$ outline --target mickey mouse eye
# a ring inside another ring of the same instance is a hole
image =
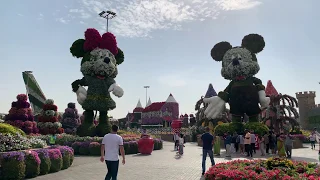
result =
[[[105,57],[104,60],[104,62],[108,64],[110,62],[110,58],[109,57]]]

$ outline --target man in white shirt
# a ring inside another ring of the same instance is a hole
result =
[[[103,162],[105,161],[108,171],[105,180],[116,180],[117,178],[118,171],[119,165],[119,148],[122,158],[122,164],[125,164],[125,153],[123,145],[123,140],[121,136],[117,135],[118,127],[119,126],[113,125],[112,128],[112,132],[108,134],[105,135],[102,141],[101,150],[101,154],[100,161]]]

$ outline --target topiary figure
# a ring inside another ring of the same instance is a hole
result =
[[[76,108],[75,103],[68,103],[68,107],[66,108],[61,120],[62,126],[64,129],[65,133],[70,134],[76,134],[77,128],[81,123],[80,120],[77,109]]]
[[[93,125],[94,115],[94,111],[99,111],[99,123],[96,129],[96,135],[102,136],[111,131],[107,115],[109,110],[116,108],[116,105],[110,95],[111,91],[116,97],[122,97],[124,92],[120,86],[114,80],[118,73],[117,66],[123,62],[124,58],[123,52],[117,47],[117,42],[115,37],[112,33],[108,32],[101,36],[96,29],[87,29],[85,33],[85,39],[78,39],[71,45],[70,51],[73,56],[78,58],[82,58],[80,69],[84,77],[81,79],[77,80],[72,83],[72,89],[77,95],[77,100],[84,110],[85,120],[78,129],[77,133],[81,136],[89,135],[92,136],[92,132],[95,130]],[[87,90],[82,86],[88,86]]]
[[[39,157],[37,152],[35,151],[26,151],[25,154],[25,160],[26,168],[25,177],[28,178],[33,178],[39,175],[40,173],[40,165],[41,161]]]
[[[52,99],[47,99],[45,102],[44,106],[43,104],[43,110],[39,116],[38,117],[38,123],[39,131],[40,133],[45,135],[48,134],[60,134],[64,132],[64,129],[62,128],[62,124],[59,122],[58,117],[57,107]]]
[[[22,130],[27,134],[36,133],[38,133],[37,123],[34,121],[34,117],[32,111],[31,107],[30,109],[30,104],[31,103],[27,102],[28,96],[24,94],[20,94],[16,96],[17,100],[17,101],[12,102],[11,107],[10,111],[9,109],[9,113],[5,118],[5,122],[16,127],[21,129]]]
[[[229,103],[230,107],[230,112],[232,115],[232,122],[241,122],[245,114],[249,116],[249,122],[258,122],[259,113],[261,112],[260,105],[262,108],[268,106],[270,102],[270,98],[266,97],[265,88],[261,80],[254,76],[259,72],[260,68],[257,59],[256,54],[262,51],[265,46],[265,42],[262,36],[255,34],[249,34],[243,38],[241,47],[233,47],[227,42],[221,42],[217,44],[212,48],[211,53],[212,58],[217,61],[222,61],[221,75],[226,79],[231,81],[224,91],[218,93],[218,96],[204,99],[204,103],[208,103],[208,106],[204,113],[205,113],[206,117],[213,119],[217,118],[224,108],[226,103]]]

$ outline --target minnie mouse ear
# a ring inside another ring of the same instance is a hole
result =
[[[228,50],[232,49],[232,47],[230,43],[228,42],[220,42],[216,44],[211,50],[211,57],[216,61],[222,61],[223,58],[225,54]]]
[[[124,55],[123,51],[119,48],[118,49],[118,54],[115,56],[117,65],[121,65],[119,64],[123,63],[124,59]]]
[[[250,34],[246,36],[245,36],[242,41],[242,45],[241,46],[247,49],[253,53],[256,53],[254,54],[261,52],[265,46],[265,42],[263,37],[261,35],[257,34]]]
[[[75,41],[70,48],[70,51],[72,55],[78,58],[83,57],[85,53],[85,51],[83,47],[85,42],[85,40],[83,39],[79,39]]]

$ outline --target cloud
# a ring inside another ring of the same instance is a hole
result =
[[[24,15],[19,13],[19,14],[16,15],[23,17],[21,16],[25,16]]]
[[[63,18],[58,18],[55,20],[64,24],[68,24],[69,21]]]
[[[168,74],[166,75],[165,75],[158,77],[158,82],[164,85],[172,87],[179,87],[186,86],[187,84],[187,83],[186,79],[182,76],[178,74]]]
[[[118,36],[131,37],[148,37],[152,31],[168,29],[181,30],[183,27],[184,23],[195,21],[203,21],[209,19],[217,19],[221,11],[244,10],[253,8],[261,4],[261,0],[134,0],[136,1],[128,0],[115,0],[111,1],[99,0],[79,0],[80,6],[78,9],[69,9],[69,13],[73,14],[82,21],[89,24],[93,23],[98,24],[100,30],[105,32],[106,26],[106,20],[98,16],[99,13],[104,10],[110,10],[117,13],[117,16],[109,22],[109,29]]]
[[[36,19],[40,20],[43,20],[44,15],[41,13],[40,13],[38,18]]]

